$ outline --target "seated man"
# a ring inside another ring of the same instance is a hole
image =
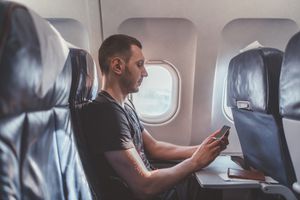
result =
[[[125,101],[128,94],[138,91],[143,79],[148,76],[144,64],[144,57],[142,51],[142,46],[140,42],[134,38],[124,35],[113,35],[106,39],[102,44],[99,50],[99,61],[102,74],[102,90],[94,101],[86,106],[84,117],[84,123],[88,129],[86,133],[89,153],[94,163],[95,171],[97,171],[98,187],[102,188],[101,195],[102,199],[116,200],[123,199],[178,199],[175,186],[196,171],[206,166],[213,161],[226,146],[228,142],[227,136],[220,140],[215,140],[214,134],[205,139],[201,145],[197,146],[179,146],[155,140],[143,126],[140,121],[133,107]],[[161,169],[153,169],[150,164],[148,158],[163,160],[184,160],[173,167]],[[186,191],[187,194],[192,195],[191,191]],[[191,199],[193,198],[185,196],[184,199]]]

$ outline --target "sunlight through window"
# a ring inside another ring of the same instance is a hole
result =
[[[133,93],[133,102],[139,114],[144,122],[152,124],[162,123],[167,121],[174,115],[177,109],[178,105],[179,84],[178,75],[174,68],[168,63],[164,62],[150,62],[145,64],[146,69],[148,73],[148,77],[144,79],[142,84],[138,93]]]

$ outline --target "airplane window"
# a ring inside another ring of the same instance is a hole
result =
[[[170,120],[174,116],[176,112],[178,107],[179,87],[179,77],[177,72],[173,65],[165,61],[148,61],[145,66],[149,76],[144,79],[139,91],[140,92],[132,94],[132,99],[137,111],[141,118],[144,123],[153,124],[159,124],[164,123]]]
[[[232,113],[231,108],[227,106],[227,80],[225,77],[223,91],[223,95],[222,100],[223,110],[222,110],[224,115],[227,119],[228,120],[231,122],[233,122],[233,117]]]

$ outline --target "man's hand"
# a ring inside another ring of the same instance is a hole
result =
[[[193,163],[194,162],[195,162],[197,166],[197,169],[195,170],[198,170],[205,167],[211,163],[220,153],[222,151],[226,148],[229,143],[228,140],[228,135],[224,136],[221,140],[217,140],[215,139],[215,135],[218,134],[219,130],[218,130],[205,139],[199,146],[192,156]]]
[[[230,131],[228,131],[221,139],[221,151],[225,150],[226,149],[228,144],[229,144],[228,138]],[[217,138],[215,136],[222,130],[220,129],[215,132],[211,134],[212,135],[208,137],[212,137],[213,139]]]

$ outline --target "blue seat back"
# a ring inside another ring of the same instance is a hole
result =
[[[299,149],[300,133],[300,73],[300,33],[298,33],[292,37],[288,43],[284,57],[283,61],[281,74],[280,79],[280,88],[279,92],[280,96],[280,113],[283,118],[283,125],[286,138],[289,150],[291,156],[297,179],[293,184],[293,189],[300,195],[300,153]]]
[[[290,187],[295,179],[294,171],[291,162],[283,130],[282,120],[279,114],[278,99],[279,80],[283,53],[277,49],[269,48],[259,48],[244,52],[236,56],[230,61],[228,73],[228,85],[227,89],[228,105],[231,107],[235,126],[237,130],[243,153],[247,165],[263,172],[267,175],[272,177],[280,183],[286,186]]]
[[[0,137],[0,199],[41,199],[45,200],[62,199],[93,199],[82,165],[78,152],[77,145],[74,135],[73,123],[71,119],[71,112],[69,102],[72,97],[71,91],[74,54],[69,48],[60,35],[49,23],[27,8],[17,3],[0,1],[0,8]]]

